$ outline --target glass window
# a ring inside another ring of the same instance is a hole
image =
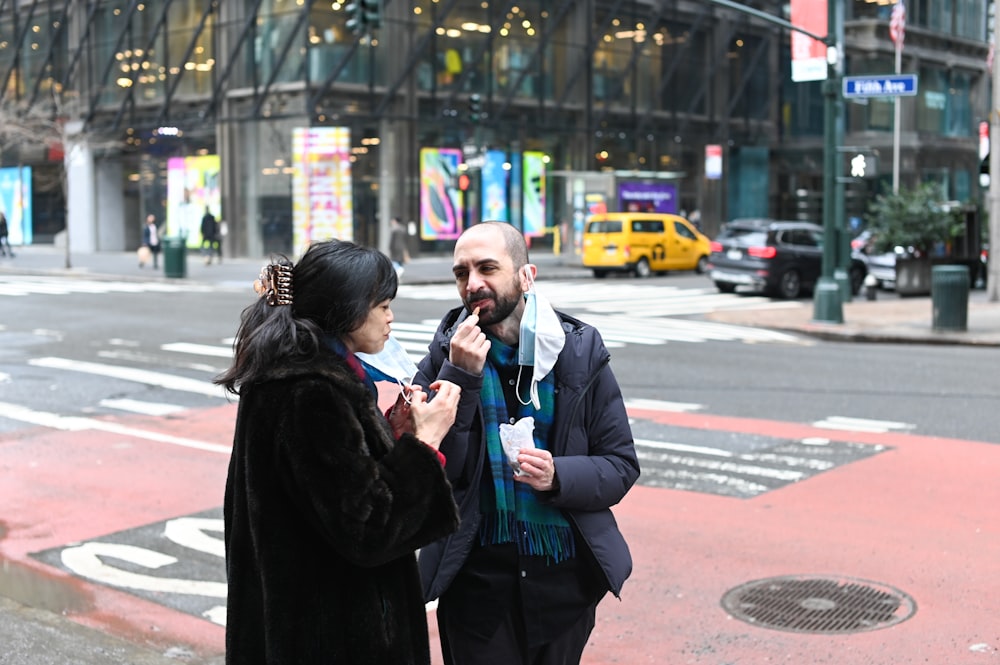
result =
[[[620,233],[622,230],[622,225],[621,221],[593,221],[589,223],[587,231],[589,233]]]
[[[937,134],[942,134],[945,126],[945,115],[947,103],[948,89],[945,74],[942,70],[936,68],[922,67],[919,76],[920,85],[917,100],[917,130]]]
[[[696,236],[692,230],[685,224],[679,221],[674,221],[674,226],[676,234],[681,237],[693,240],[696,239]]]
[[[728,54],[729,70],[729,104],[735,103],[732,108],[732,117],[756,119],[766,119],[771,100],[766,92],[770,89],[770,74],[768,70],[769,59],[767,55],[771,41],[750,35],[742,34],[733,38]]]
[[[972,77],[969,73],[954,71],[952,74],[947,98],[945,134],[949,136],[958,136],[963,137],[972,135],[973,131],[972,90]]]
[[[632,220],[632,231],[638,233],[663,233],[664,229],[664,225],[662,221],[656,220]]]
[[[659,54],[663,76],[669,77],[661,93],[659,101],[663,110],[683,113],[706,114],[707,90],[709,79],[706,75],[706,60],[705,56],[707,36],[704,31],[693,32],[689,24],[664,22],[654,37],[660,48]]]

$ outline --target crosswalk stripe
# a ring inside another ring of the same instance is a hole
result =
[[[28,364],[33,366],[72,371],[145,384],[175,390],[200,394],[213,397],[226,398],[223,387],[208,382],[135,368],[101,364],[54,357],[28,359]]]
[[[62,295],[85,294],[126,293],[152,293],[207,292],[217,289],[213,286],[202,284],[178,284],[150,281],[137,281],[91,280],[77,278],[70,280],[60,277],[2,275],[0,279],[0,296],[22,297],[32,295]]]
[[[16,404],[0,402],[0,417],[64,431],[98,430],[125,436],[149,440],[189,448],[225,454],[231,453],[231,447],[137,428],[124,426],[116,423],[83,417],[61,416],[57,414],[29,409]]]
[[[830,416],[822,420],[813,422],[812,425],[819,428],[849,431],[868,432],[874,433],[915,429],[915,425],[896,421],[873,420],[840,416]]]
[[[99,402],[100,406],[144,415],[155,416],[163,416],[185,410],[185,407],[163,403],[144,402],[144,401],[123,398],[121,399],[104,399]]]
[[[225,358],[232,358],[233,352],[232,346],[226,347],[180,342],[161,345],[161,349],[167,351],[197,355],[202,355]]]

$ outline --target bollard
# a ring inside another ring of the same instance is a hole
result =
[[[878,280],[872,275],[870,274],[865,277],[864,284],[864,288],[866,300],[871,301],[875,301],[877,297]]]

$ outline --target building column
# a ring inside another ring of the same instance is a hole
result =
[[[67,207],[66,230],[70,252],[94,253],[97,249],[98,243],[95,220],[97,187],[93,151],[84,138],[78,136],[67,138],[64,162],[67,181]]]

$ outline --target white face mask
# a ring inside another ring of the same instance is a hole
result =
[[[378,354],[356,353],[356,357],[364,364],[369,374],[374,381],[394,381],[403,387],[408,386],[417,372],[417,367],[401,344],[395,337],[390,335],[383,348]]]
[[[529,393],[529,400],[536,409],[540,408],[537,383],[546,377],[554,367],[565,342],[565,335],[560,320],[547,299],[536,291],[535,284],[529,268],[525,266],[526,276],[530,284],[526,297],[526,302],[520,325],[519,335],[518,362],[522,367],[531,366],[533,370]],[[519,394],[518,400],[527,405],[528,401],[522,401]],[[520,369],[517,383],[520,385]]]

